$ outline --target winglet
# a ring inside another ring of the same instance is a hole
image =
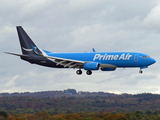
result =
[[[91,49],[93,50],[91,51],[96,52],[94,48]]]

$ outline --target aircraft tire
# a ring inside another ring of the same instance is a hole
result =
[[[91,75],[92,73],[92,71],[91,70],[87,70],[86,73],[87,75]]]
[[[77,75],[81,75],[82,73],[82,71],[80,70],[78,70],[76,71]]]

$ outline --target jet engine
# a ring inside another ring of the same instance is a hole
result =
[[[83,67],[84,67],[85,70],[98,70],[100,65],[98,65],[100,64],[95,62],[91,62],[89,63],[85,63]]]

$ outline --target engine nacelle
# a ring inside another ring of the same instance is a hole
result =
[[[85,70],[98,70],[99,68],[99,63],[93,62],[89,63],[85,63],[83,67],[84,67]]]
[[[115,68],[103,68],[100,70],[105,71],[115,71],[117,69]]]

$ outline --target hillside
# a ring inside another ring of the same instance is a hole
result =
[[[142,111],[159,112],[160,108],[160,95],[156,94],[146,93],[134,95],[126,94],[118,95],[110,93],[98,92],[93,93],[87,92],[76,92],[76,90],[72,89],[67,89],[69,90],[59,91],[48,91],[44,92],[28,93],[30,92],[24,93],[11,93],[13,94],[5,93],[1,93],[0,96],[0,109],[6,111],[7,113],[14,114],[35,113],[43,111],[53,114],[67,113],[82,112],[129,112]]]
[[[55,97],[53,98],[62,97],[71,97],[71,96],[75,97],[79,97],[92,96],[114,96],[117,94],[105,92],[86,92],[80,91],[78,92],[74,89],[66,89],[68,90],[60,91],[48,91],[36,92],[32,92],[34,93],[29,92],[17,93],[19,92],[13,93],[0,93],[0,97],[8,97],[19,96],[23,96],[38,97],[43,97],[41,98],[46,97],[52,97],[50,98]]]

